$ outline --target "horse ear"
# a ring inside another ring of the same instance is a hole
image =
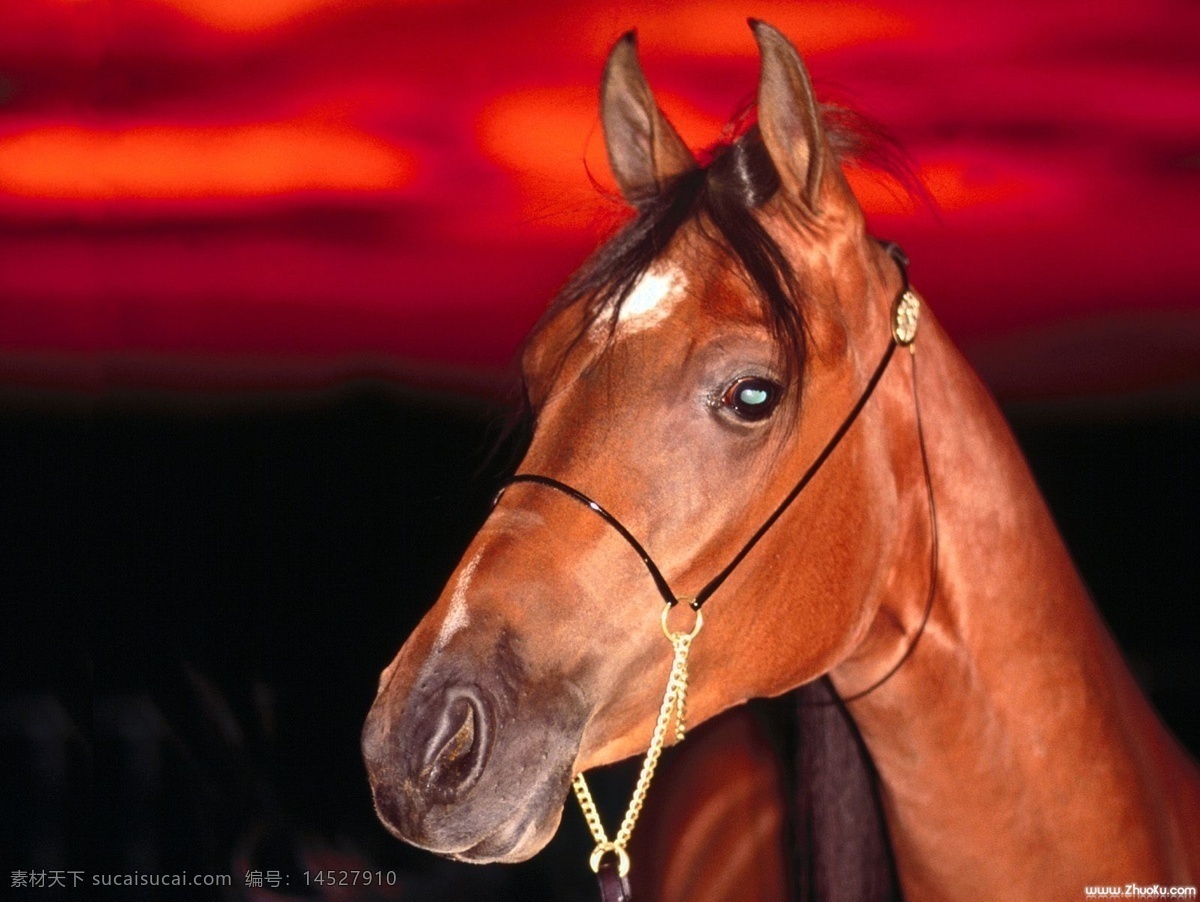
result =
[[[635,207],[654,197],[670,179],[694,168],[697,164],[691,153],[657,106],[637,58],[635,33],[631,30],[619,40],[608,57],[601,85],[601,117],[610,164],[622,195]]]
[[[839,174],[825,138],[819,108],[809,75],[795,47],[780,31],[765,23],[751,19],[750,24],[760,50],[761,72],[758,93],[758,120],[764,144],[787,193],[813,215],[820,213],[824,179]]]

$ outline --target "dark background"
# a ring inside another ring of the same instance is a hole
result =
[[[481,868],[444,862],[391,840],[373,817],[357,737],[380,671],[433,600],[483,516],[501,470],[487,459],[503,412],[478,401],[416,395],[382,383],[362,383],[304,397],[195,401],[128,395],[83,400],[7,398],[0,420],[6,612],[4,648],[8,689],[0,701],[5,780],[5,847],[17,868],[50,867],[115,871],[232,873],[238,899],[247,868],[298,873],[321,866],[398,869],[406,899],[590,898],[582,820],[570,804],[559,840],[527,866]],[[1085,577],[1155,705],[1193,754],[1200,746],[1198,570],[1200,417],[1189,406],[1161,400],[1123,407],[1062,404],[1012,409],[1017,434]],[[112,898],[222,897],[217,892],[124,890]],[[626,768],[611,778],[614,819],[634,775]]]

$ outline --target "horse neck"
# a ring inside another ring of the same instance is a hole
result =
[[[1085,885],[1192,878],[1200,864],[1200,787],[1195,767],[1166,732],[1134,683],[1113,641],[1090,601],[1010,431],[986,390],[934,322],[929,322],[918,339],[920,401],[937,508],[939,544],[938,584],[931,618],[912,656],[885,685],[849,706],[880,774],[881,792],[902,883],[909,898],[987,898],[1011,887],[1019,898],[1055,897],[1054,885],[1074,899]],[[886,600],[877,623],[917,624],[926,595],[918,591],[890,609]],[[922,553],[914,553],[901,566],[921,570]],[[910,639],[897,635],[895,648]]]

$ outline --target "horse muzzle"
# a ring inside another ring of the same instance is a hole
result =
[[[445,856],[479,863],[526,860],[550,840],[560,821],[586,712],[562,680],[529,684],[512,652],[512,642],[500,642],[489,652],[481,674],[474,656],[442,655],[422,668],[413,683],[404,687],[395,675],[378,695],[363,727],[362,746],[376,810],[387,829],[400,840]]]

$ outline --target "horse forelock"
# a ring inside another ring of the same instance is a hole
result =
[[[717,144],[705,154],[706,163],[675,178],[637,210],[635,217],[594,253],[565,285],[529,338],[533,341],[548,323],[568,308],[583,307],[578,326],[581,335],[604,325],[613,338],[624,304],[678,235],[688,224],[695,224],[695,233],[728,258],[730,266],[742,271],[756,294],[778,343],[785,372],[791,377],[801,373],[806,342],[803,314],[803,295],[797,274],[778,244],[759,223],[755,212],[779,191],[779,178],[754,126]]]

